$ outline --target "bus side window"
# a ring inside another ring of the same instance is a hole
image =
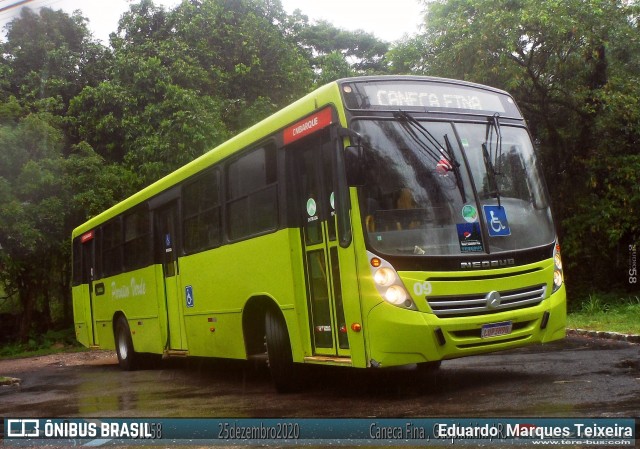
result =
[[[117,218],[108,223],[103,227],[102,250],[102,259],[103,261],[102,266],[105,276],[112,276],[121,273],[123,270],[123,241],[121,217],[117,217]]]
[[[124,217],[124,262],[125,270],[128,271],[146,266],[151,263],[150,218],[150,214],[146,207],[139,209]]]
[[[189,254],[215,247],[220,245],[222,235],[220,197],[220,185],[219,169],[209,171],[183,187],[183,208],[182,212],[183,228],[183,243],[185,252]]]
[[[227,172],[227,214],[228,234],[229,240],[238,240],[253,235],[276,229],[278,222],[277,181],[276,153],[274,145],[269,144],[245,154],[228,165]]]

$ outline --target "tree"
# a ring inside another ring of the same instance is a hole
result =
[[[85,86],[96,84],[102,75],[106,53],[104,48],[92,39],[85,20],[78,12],[71,16],[63,12],[44,8],[37,14],[27,8],[23,8],[20,17],[7,24],[7,41],[1,45],[2,49],[1,72],[5,75],[4,98],[13,95],[32,110],[64,114],[69,101]]]
[[[638,39],[638,5],[636,1],[608,0],[499,0],[439,0],[424,3],[427,8],[424,34],[395,48],[391,55],[392,68],[471,80],[506,89],[515,95],[542,150],[543,165],[561,227],[570,277],[575,280],[574,286],[610,288],[612,279],[623,281],[624,270],[616,263],[615,250],[622,242],[637,239],[640,234],[638,221],[631,223],[626,214],[637,209],[637,189],[632,172],[640,170],[635,157],[640,134],[637,99],[639,94],[638,71],[640,43]],[[619,189],[607,188],[624,181],[624,188]],[[630,163],[631,173],[623,169]],[[421,58],[413,60],[420,52]]]
[[[171,76],[156,56],[146,59],[129,59],[121,65],[138,65],[133,80],[123,80],[118,77],[100,84],[96,88],[88,87],[72,100],[69,113],[76,142],[89,144],[97,153],[108,162],[122,165],[132,172],[137,172],[137,179],[133,182],[132,189],[139,188],[152,182],[192,160],[225,139],[228,134],[222,121],[220,104],[208,96],[199,95],[197,91],[180,87],[172,82]],[[153,79],[153,86],[148,85]]]
[[[306,16],[299,15],[296,36],[297,41],[306,51],[309,62],[315,73],[315,85],[322,85],[336,79],[351,76],[381,74],[387,71],[385,56],[389,50],[389,45],[372,35],[361,30],[349,31],[337,28],[326,21],[319,21],[310,25]]]
[[[8,27],[7,40],[1,44],[0,73],[4,74],[0,87],[0,281],[6,294],[18,298],[21,310],[20,339],[26,341],[36,324],[41,331],[51,326],[52,315],[51,304],[59,304],[68,323],[72,320],[69,281],[70,250],[68,242],[74,219],[87,219],[86,213],[72,208],[76,196],[100,186],[100,177],[92,178],[80,187],[75,179],[76,185],[71,190],[68,174],[68,155],[72,151],[65,136],[66,113],[70,100],[86,86],[96,84],[104,75],[102,70],[108,58],[105,49],[92,40],[84,19],[78,13],[72,16],[45,8],[38,15],[26,8]],[[112,204],[114,199],[109,197],[108,204]]]
[[[111,35],[113,54],[108,78],[97,86],[84,89],[72,102],[69,113],[75,143],[86,142],[105,160],[121,164],[139,174],[138,187],[148,184],[202,154],[231,135],[253,124],[307,91],[311,83],[310,71],[302,53],[287,36],[287,18],[279,1],[238,0],[230,1],[199,0],[185,1],[170,12],[154,5],[151,0],[143,0],[138,4],[134,4],[121,20],[117,32]]]
[[[3,168],[0,177],[0,250],[1,279],[7,293],[17,295],[22,309],[20,337],[23,341],[28,337],[34,311],[39,300],[48,303],[47,295],[51,290],[53,264],[61,261],[60,253],[64,230],[64,200],[61,195],[61,173],[60,157],[62,149],[62,134],[48,123],[46,117],[31,115],[23,119],[15,126],[0,126],[0,156]]]

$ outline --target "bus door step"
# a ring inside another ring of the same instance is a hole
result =
[[[307,363],[324,364],[345,365],[352,366],[352,361],[350,357],[321,356],[310,356],[308,357],[304,357],[304,362]]]
[[[262,353],[258,354],[251,354],[247,356],[247,360],[251,361],[260,362],[267,362],[268,360],[268,355],[265,353]]]
[[[171,357],[187,357],[189,354],[187,350],[173,350],[169,349],[164,351],[164,356],[168,358]]]

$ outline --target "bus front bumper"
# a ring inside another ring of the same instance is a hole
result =
[[[368,316],[367,333],[369,365],[384,367],[449,359],[515,348],[538,343],[545,343],[564,338],[566,322],[566,294],[564,284],[560,289],[535,307],[477,316],[449,318],[439,318],[434,314],[413,311],[399,308],[383,302],[372,309]],[[483,326],[510,322],[512,326],[511,332],[505,335],[482,338],[481,333]]]

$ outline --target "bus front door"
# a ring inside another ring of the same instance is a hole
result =
[[[186,350],[187,346],[184,325],[183,309],[182,307],[179,280],[178,247],[178,214],[177,203],[175,201],[156,210],[155,215],[154,228],[156,252],[157,256],[162,263],[165,295],[166,318],[168,323],[167,328],[168,335],[166,348],[172,350]]]
[[[339,249],[336,228],[335,197],[332,156],[333,146],[326,130],[300,141],[291,149],[294,159],[293,173],[296,180],[296,191],[297,213],[300,223],[304,254],[308,312],[310,319],[310,329],[314,355],[346,357],[350,356],[349,344],[342,298],[342,288],[340,276]]]

